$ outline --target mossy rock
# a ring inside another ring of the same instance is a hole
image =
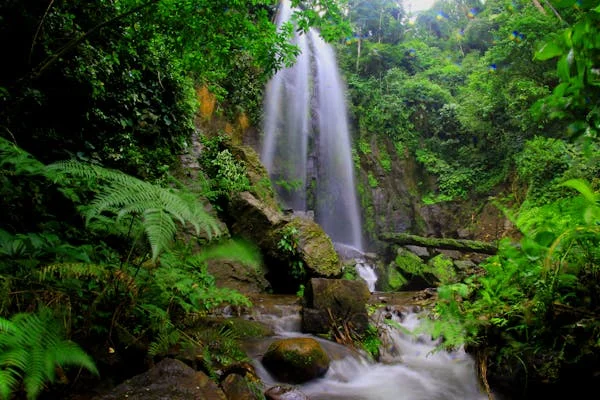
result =
[[[269,372],[282,382],[297,384],[305,382],[322,376],[327,372],[330,363],[330,359],[317,340],[310,338],[288,338],[277,340],[271,344],[263,357],[262,362]]]
[[[302,330],[307,333],[322,334],[327,334],[334,328],[342,325],[350,327],[357,333],[364,333],[368,327],[368,316],[366,306],[371,294],[365,281],[359,280],[312,278],[304,290],[304,305],[302,313]]]
[[[396,257],[393,263],[390,264],[387,275],[388,284],[391,290],[421,290],[433,286],[437,279],[431,272],[431,267],[424,263],[422,259],[407,249],[402,248],[398,248]]]
[[[252,148],[248,146],[228,144],[231,153],[238,159],[244,162],[248,178],[252,186],[250,192],[261,201],[265,203],[270,207],[275,209],[279,209],[275,194],[267,170],[261,161],[258,153]]]
[[[330,278],[342,276],[342,264],[330,238],[318,224],[312,220],[300,218],[294,218],[285,226],[279,230],[279,234],[288,226],[295,228],[297,230],[298,248],[301,258],[305,265],[309,277],[321,277]]]
[[[429,269],[427,270],[433,275],[434,275],[439,282],[448,283],[455,283],[457,280],[457,274],[455,269],[454,262],[451,258],[443,254],[439,254],[433,258],[428,262]]]

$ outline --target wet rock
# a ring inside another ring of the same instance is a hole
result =
[[[275,378],[282,382],[298,384],[323,376],[328,370],[330,361],[328,356],[317,340],[310,338],[299,337],[301,338],[287,338],[274,341],[269,347],[262,360],[263,364]]]
[[[390,290],[394,291],[401,290],[420,290],[432,286],[436,279],[429,271],[428,267],[419,256],[404,248],[398,248],[394,262],[389,265],[386,278]]]
[[[225,395],[215,382],[202,372],[196,371],[182,362],[171,358],[166,358],[156,364],[153,368],[122,383],[113,389],[110,393],[96,397],[92,400],[161,400],[165,399],[174,400],[227,400]]]
[[[464,271],[466,272],[471,271],[477,267],[477,266],[473,261],[469,260],[456,260],[455,259],[454,264],[459,271]]]
[[[310,220],[295,217],[284,227],[275,232],[275,238],[278,243],[285,229],[294,228],[297,232],[297,250],[310,277],[324,277],[328,278],[341,276],[342,270],[342,265],[338,255],[330,238],[316,222]]]
[[[345,325],[358,333],[363,333],[368,326],[368,318],[366,306],[371,294],[366,283],[362,280],[350,281],[351,280],[334,279],[312,278],[305,289],[303,314],[302,319],[302,331],[308,333],[329,333],[333,324],[337,326]]]
[[[224,380],[221,382],[221,386],[228,400],[261,400],[260,392],[262,391],[262,384],[258,381],[253,381],[243,376],[236,373],[233,373],[226,376]]]
[[[266,271],[254,266],[249,266],[240,262],[228,260],[217,260],[208,260],[207,265],[207,271],[215,278],[216,286],[230,289],[234,289],[244,294],[257,293],[261,293],[267,290],[271,286],[265,277]]]
[[[304,284],[306,278],[315,277],[339,277],[342,272],[342,264],[330,238],[317,223],[309,219],[285,215],[277,208],[260,200],[250,192],[242,192],[235,196],[228,208],[230,210],[228,218],[232,234],[249,240],[257,244],[265,257],[265,263],[267,271],[266,276],[275,291],[282,293],[296,293],[299,284]],[[295,254],[290,254],[279,247],[281,241],[290,231],[294,231]],[[291,261],[297,261],[301,261],[305,272],[305,277],[295,277],[292,271]],[[253,283],[256,287],[257,278],[252,277]],[[297,257],[297,260],[291,260],[290,257]]]
[[[264,394],[267,400],[309,400],[309,398],[302,392],[290,386],[274,386],[268,389]]]
[[[403,247],[408,250],[417,256],[423,259],[428,259],[431,255],[428,249],[425,247],[413,245],[407,245]]]

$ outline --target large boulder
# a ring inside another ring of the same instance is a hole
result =
[[[215,259],[207,261],[207,270],[215,279],[215,283],[217,287],[222,287],[236,290],[244,294],[260,293],[264,293],[270,286],[269,282],[265,279],[265,272],[261,266],[250,266],[240,262],[232,260]]]
[[[322,334],[330,333],[332,327],[345,326],[358,333],[362,333],[367,329],[369,322],[366,306],[371,294],[365,281],[361,280],[327,279],[319,278],[312,278],[304,291],[304,305],[302,313],[302,330],[307,333]]]
[[[288,383],[298,384],[323,376],[328,370],[330,361],[327,354],[320,345],[318,341],[312,338],[299,337],[301,338],[289,338],[277,340],[272,343],[263,357],[262,363],[273,376],[280,381]]]
[[[296,249],[298,256],[302,261],[308,277],[319,277],[330,278],[339,277],[342,272],[342,265],[338,255],[330,238],[317,223],[309,219],[296,217],[292,217],[290,221],[280,228],[273,232],[272,242],[278,243],[287,232],[295,232]],[[278,251],[273,255],[281,257],[281,249],[277,249]],[[283,254],[282,262],[285,260],[285,254]]]
[[[110,393],[93,398],[96,400],[119,400],[123,399],[134,400],[161,400],[165,399],[174,400],[227,400],[225,395],[215,382],[202,372],[196,371],[182,362],[174,359],[165,358],[148,371],[132,378],[115,387]]]
[[[267,276],[275,292],[295,292],[300,284],[304,284],[309,277],[336,277],[341,275],[342,266],[337,253],[330,238],[316,222],[308,219],[285,215],[278,209],[261,201],[250,192],[244,192],[235,196],[230,207],[230,227],[232,234],[252,241],[258,244],[263,254],[267,272]],[[292,242],[294,250],[290,252],[281,247],[282,240]],[[299,266],[303,271],[294,271],[293,268]]]

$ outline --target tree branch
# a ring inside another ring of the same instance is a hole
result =
[[[384,241],[400,245],[414,245],[426,247],[479,253],[488,254],[492,255],[497,253],[498,248],[495,243],[467,240],[444,238],[431,238],[401,233],[389,233],[380,235],[380,239]]]
[[[48,57],[35,68],[31,72],[30,77],[32,80],[40,77],[44,72],[64,55],[87,38],[99,30],[124,18],[157,3],[162,0],[149,0],[148,2],[135,7],[128,11],[118,15],[108,20],[98,24],[86,32],[83,33],[77,37],[72,39],[54,54]]]

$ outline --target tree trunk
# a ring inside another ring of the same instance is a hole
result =
[[[435,248],[487,254],[491,255],[496,254],[498,249],[497,244],[493,243],[470,240],[443,238],[431,238],[407,234],[401,233],[389,233],[380,235],[380,239],[384,241],[400,245],[414,245],[432,248]]]

